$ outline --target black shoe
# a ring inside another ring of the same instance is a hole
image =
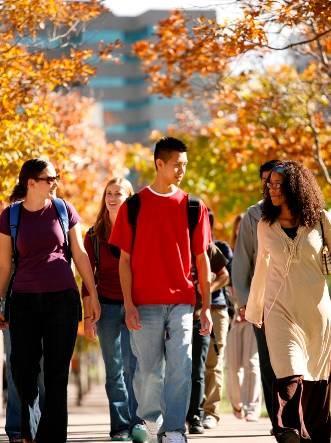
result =
[[[189,434],[203,434],[204,432],[204,428],[202,424],[201,420],[198,416],[194,416],[188,423],[188,430]]]
[[[300,436],[298,431],[296,430],[285,430],[283,431],[274,433],[275,436],[278,443],[300,443]]]

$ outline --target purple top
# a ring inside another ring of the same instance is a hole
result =
[[[18,262],[13,288],[13,292],[30,293],[55,292],[73,288],[77,288],[73,273],[65,255],[65,241],[63,232],[59,222],[56,210],[51,201],[43,209],[36,211],[29,211],[22,206],[17,238]],[[6,208],[0,216],[0,232],[10,236],[9,221],[9,208]],[[66,203],[68,208],[69,224],[69,230],[79,221],[79,217],[76,211],[72,205]]]

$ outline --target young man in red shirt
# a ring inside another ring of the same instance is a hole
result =
[[[178,188],[186,171],[187,163],[187,149],[184,143],[172,137],[164,137],[156,143],[154,155],[156,177],[152,184],[138,193],[140,205],[134,232],[128,218],[128,203],[122,204],[109,241],[121,249],[120,266],[120,276],[126,314],[126,323],[131,332],[132,349],[137,358],[137,366],[134,378],[134,387],[138,405],[137,415],[143,420],[132,429],[132,440],[146,440],[148,435],[144,420],[158,421],[162,417],[162,424],[158,432],[159,441],[163,443],[185,443],[185,422],[190,398],[192,359],[191,352],[192,330],[193,321],[192,317],[195,300],[195,292],[191,276],[191,252],[195,257],[202,299],[202,308],[200,318],[202,335],[209,335],[212,325],[210,313],[210,270],[207,249],[211,239],[207,207],[200,201],[198,220],[190,239],[188,220],[188,194]]]

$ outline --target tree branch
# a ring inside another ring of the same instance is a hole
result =
[[[309,123],[309,127],[311,128],[313,134],[314,142],[314,155],[315,159],[318,164],[321,171],[327,183],[331,185],[331,177],[326,165],[321,156],[321,152],[319,140],[318,136],[318,132],[313,122],[312,116],[311,115],[308,109],[308,103],[307,106],[307,115]]]
[[[305,44],[310,43],[317,40],[331,32],[331,29],[328,29],[316,35],[315,36],[309,39],[304,40],[292,43],[280,48],[279,47],[275,47],[268,45],[261,45],[261,47],[263,47],[274,50],[281,51]]]

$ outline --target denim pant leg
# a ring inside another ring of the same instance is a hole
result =
[[[131,427],[140,422],[136,414],[137,412],[137,403],[133,387],[133,379],[136,367],[136,358],[133,353],[131,348],[130,337],[130,333],[126,326],[124,319],[121,329],[121,345],[123,362],[124,370],[124,378],[127,389],[129,401],[129,409],[131,420]]]
[[[122,430],[129,430],[130,426],[130,418],[128,392],[124,380],[124,374],[121,344],[121,330],[123,323],[124,309],[122,304],[109,304],[101,303],[101,317],[97,324],[97,330],[105,366],[106,374],[106,384],[105,386],[109,404],[111,427],[110,436]]]
[[[4,338],[4,344],[6,356],[6,369],[7,391],[7,397],[6,420],[5,430],[7,435],[10,439],[17,439],[21,438],[21,402],[13,379],[10,359],[11,353],[11,342],[9,328],[3,330]],[[40,412],[43,406],[45,394],[44,391],[43,359],[42,357],[40,364],[41,371],[38,377],[39,399],[39,409],[36,404],[36,417],[32,421],[37,424],[40,418]],[[30,412],[34,413],[34,409]]]
[[[182,303],[181,305],[167,305],[165,346],[166,361],[164,385],[161,401],[161,407],[163,418],[163,423],[158,433],[175,431],[185,433],[185,422],[190,400],[191,390],[192,355],[193,306]]]
[[[188,414],[187,415],[187,421],[190,422],[195,415],[202,419],[202,411],[203,413],[202,405],[205,387],[205,364],[209,346],[210,336],[203,336],[199,334],[200,325],[200,321],[196,320],[193,323],[192,352],[192,389]]]
[[[20,423],[20,432],[22,438],[33,439],[36,434],[40,416],[38,392],[38,375],[40,371],[40,361],[42,353],[42,334],[40,322],[40,308],[39,297],[34,294],[16,294],[14,293],[11,298],[10,309],[10,327],[9,325],[11,347],[10,362],[13,379],[19,396],[21,408]]]
[[[7,390],[7,400],[6,417],[6,421],[5,430],[8,437],[13,439],[16,438],[21,438],[21,405],[19,397],[13,380],[10,360],[11,350],[11,343],[9,330],[8,328],[3,331],[4,337],[4,344],[6,356],[6,368]]]
[[[164,311],[164,305],[144,305],[138,307],[142,329],[131,332],[131,341],[132,351],[137,359],[137,363],[133,381],[134,392],[138,403],[137,414],[140,419],[157,422],[161,415],[161,409],[160,400],[163,387],[164,369],[164,338],[165,334]]]

